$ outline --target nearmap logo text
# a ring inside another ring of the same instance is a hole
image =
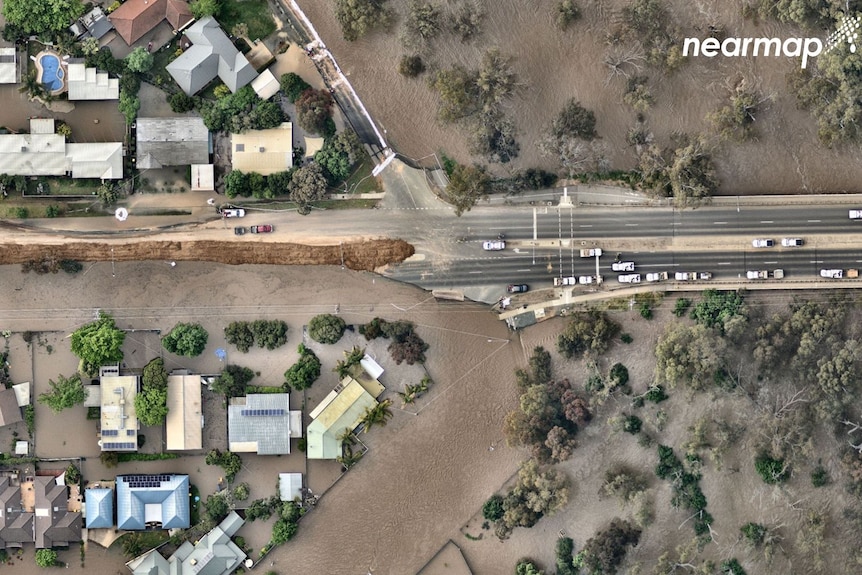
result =
[[[828,52],[843,44],[849,44],[850,53],[855,53],[859,30],[862,17],[844,17],[837,30],[828,37],[825,42],[815,37],[782,39],[776,38],[725,38],[721,40],[711,37],[702,40],[698,38],[685,38],[683,48],[683,57],[702,55],[709,58],[720,55],[726,57],[769,56],[801,57],[801,68],[806,69],[810,59],[823,53]]]

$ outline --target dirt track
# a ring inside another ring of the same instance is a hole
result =
[[[115,243],[80,241],[69,241],[60,245],[0,243],[0,264],[14,264],[47,259],[70,259],[84,262],[101,261],[130,261],[163,260],[216,262],[233,265],[246,264],[303,265],[341,265],[343,248],[343,265],[350,269],[360,271],[372,271],[387,264],[400,262],[414,254],[414,247],[403,240],[378,239],[374,240],[346,242],[341,245],[307,245],[295,243],[245,243],[221,241],[140,241],[125,243]]]

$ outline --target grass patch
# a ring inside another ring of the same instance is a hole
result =
[[[370,176],[374,165],[372,159],[366,156],[346,181],[342,184],[346,190],[353,194],[372,193],[378,193],[383,191],[380,187],[379,183],[376,178]]]
[[[251,41],[266,38],[275,31],[275,24],[266,0],[225,0],[222,5],[221,14],[218,20],[226,32],[230,34],[235,25],[241,22],[248,26],[248,36]]]
[[[179,454],[169,453],[142,453],[133,452],[129,453],[118,453],[118,463],[137,461],[150,461],[174,459],[179,458]]]
[[[271,386],[246,386],[246,393],[265,394],[285,393],[284,387],[277,386],[279,387]]]
[[[371,199],[358,199],[338,200],[324,200],[314,203],[315,207],[327,209],[371,209],[377,204],[379,200]]]
[[[200,521],[199,507],[201,502],[199,489],[192,483],[190,486],[190,519],[191,525],[197,525]]]
[[[98,179],[45,178],[41,178],[36,182],[28,181],[28,187],[27,194],[33,196],[41,197],[57,195],[66,196],[78,196],[83,197],[95,195],[101,184]],[[38,195],[37,190],[38,183],[42,183],[42,193]]]

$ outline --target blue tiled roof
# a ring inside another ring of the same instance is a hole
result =
[[[113,516],[113,491],[108,488],[91,488],[85,490],[86,514],[86,528],[108,528],[112,527],[114,523]]]
[[[142,530],[146,528],[145,506],[149,504],[159,505],[161,509],[160,521],[162,529],[181,528],[189,528],[190,522],[189,481],[187,475],[122,475],[116,477],[117,495],[117,525],[119,529],[132,530]]]

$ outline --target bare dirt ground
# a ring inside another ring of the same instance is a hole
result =
[[[496,45],[509,57],[522,85],[506,110],[518,128],[522,154],[505,169],[540,166],[553,170],[556,166],[540,156],[534,144],[563,104],[572,96],[597,113],[597,133],[608,144],[615,169],[630,169],[636,164],[633,149],[626,144],[626,133],[635,123],[636,113],[622,102],[626,81],[621,77],[609,81],[604,61],[608,48],[604,39],[625,0],[589,0],[578,4],[584,17],[563,33],[553,25],[553,0],[525,3],[518,0],[497,0],[482,3],[486,12],[480,37],[470,44],[463,44],[449,32],[442,32],[422,54],[431,70],[459,64],[476,69],[485,50]],[[672,76],[644,67],[656,104],[644,115],[660,146],[669,145],[673,133],[706,133],[710,127],[704,116],[725,104],[732,88],[743,79],[769,100],[757,115],[755,140],[743,144],[725,143],[715,155],[723,194],[801,193],[858,191],[862,167],[860,149],[843,145],[829,151],[818,144],[815,123],[807,112],[798,109],[785,77],[798,63],[786,58],[691,58]],[[464,163],[470,159],[463,130],[437,123],[438,99],[422,78],[408,80],[396,72],[400,55],[408,53],[398,39],[409,1],[393,0],[387,3],[398,15],[390,32],[376,32],[351,44],[343,40],[334,13],[334,2],[297,0],[376,120],[386,132],[385,136],[399,152],[417,159],[442,151]],[[742,2],[672,0],[667,3],[682,37],[705,37],[707,14],[733,37],[775,37],[806,36],[800,31],[768,21],[748,22],[741,17]],[[449,10],[455,1],[437,3]]]

